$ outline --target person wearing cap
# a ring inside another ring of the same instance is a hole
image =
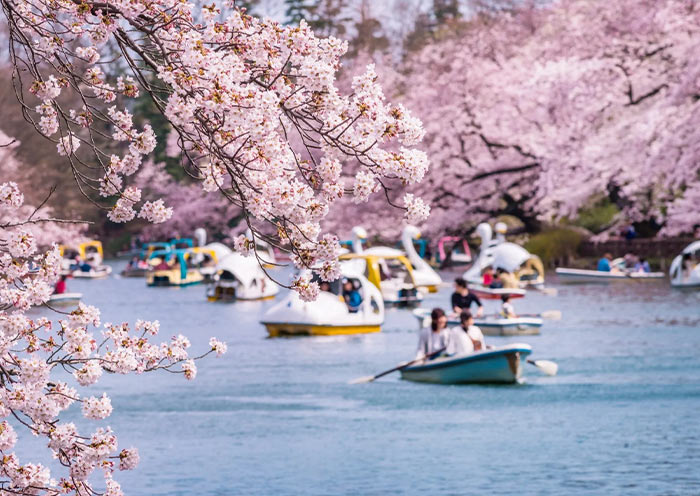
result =
[[[355,288],[352,281],[345,279],[343,281],[343,297],[350,312],[355,314],[359,309],[362,302],[362,298],[359,292]]]
[[[459,314],[465,310],[470,310],[471,304],[476,303],[478,307],[477,316],[483,316],[483,306],[478,297],[469,291],[466,280],[460,277],[455,280],[455,291],[451,297],[451,305],[454,313]]]

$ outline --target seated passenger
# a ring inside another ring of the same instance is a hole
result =
[[[486,349],[483,334],[479,328],[474,325],[474,318],[470,311],[465,311],[460,314],[460,325],[451,329],[447,351],[447,355],[464,355],[481,350]]]
[[[643,258],[640,258],[636,263],[634,266],[634,272],[638,272],[647,273],[651,272],[649,264],[647,260]]]
[[[62,294],[66,293],[67,289],[66,280],[68,278],[64,275],[62,275],[59,280],[56,284],[54,288],[53,294]]]
[[[482,282],[483,285],[489,288],[494,281],[494,272],[492,267],[488,265],[484,271]]]
[[[347,305],[350,312],[354,313],[358,312],[362,302],[362,298],[359,292],[355,288],[351,280],[345,279],[343,282],[343,297]]]
[[[173,267],[165,260],[167,259],[163,258],[160,261],[154,268],[155,271],[166,271],[171,269]]]
[[[513,306],[510,302],[510,295],[505,295],[501,296],[502,302],[501,311],[501,315],[505,318],[516,318],[517,316]]]
[[[598,271],[611,272],[612,268],[610,263],[612,259],[612,255],[610,253],[606,253],[598,262],[597,269]]]
[[[440,308],[434,308],[431,313],[431,327],[421,329],[419,336],[419,341],[416,355],[416,359],[435,358],[440,352],[446,350],[449,342],[450,333],[447,329],[447,318],[444,311]],[[435,354],[436,356],[430,356]]]
[[[329,282],[325,281],[321,281],[319,288],[321,291],[330,292],[331,292],[331,286]]]
[[[516,289],[519,287],[517,278],[511,273],[503,269],[498,268],[498,278],[501,284],[500,287],[510,289]]]

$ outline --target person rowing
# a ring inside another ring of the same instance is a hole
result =
[[[479,298],[469,291],[466,280],[460,277],[455,280],[455,291],[451,297],[451,302],[453,313],[460,314],[466,310],[470,310],[471,304],[476,303],[478,307],[477,314],[478,318],[483,315],[483,306]]]
[[[450,336],[450,332],[447,328],[447,318],[443,309],[439,308],[434,308],[431,313],[431,323],[430,327],[421,329],[419,336],[418,348],[415,359],[424,359],[432,354],[445,349],[448,345]]]

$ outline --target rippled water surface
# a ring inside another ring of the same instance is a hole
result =
[[[557,377],[544,377],[533,367],[526,369],[527,384],[516,386],[439,386],[403,382],[394,374],[372,384],[348,385],[349,379],[385,370],[415,354],[417,324],[407,310],[388,310],[382,333],[360,336],[268,340],[258,318],[271,303],[208,304],[202,285],[183,289],[147,288],[143,279],[112,278],[100,281],[70,281],[70,290],[84,292],[84,301],[102,308],[104,321],[159,319],[165,337],[180,332],[190,337],[194,349],[205,349],[210,335],[228,341],[229,353],[222,358],[202,361],[194,383],[166,373],[129,377],[106,377],[94,391],[107,390],[115,409],[109,421],[124,447],[136,445],[142,454],[139,470],[117,474],[125,492],[132,495],[261,495],[508,494],[700,494],[700,292],[671,291],[667,281],[560,286],[558,297],[536,294],[514,301],[518,312],[563,311],[562,321],[546,323],[540,336],[486,339],[493,344],[521,341],[533,345],[533,357],[556,360],[560,367]],[[450,288],[446,288],[425,302],[430,306],[447,304]]]

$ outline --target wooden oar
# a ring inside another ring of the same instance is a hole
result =
[[[359,384],[372,382],[377,379],[396,371],[398,371],[408,367],[427,358],[432,358],[438,355],[444,351],[447,347],[444,347],[430,354],[425,357],[415,359],[411,361],[402,363],[397,366],[393,368],[372,376],[367,376],[354,379],[348,382],[350,384]]]
[[[533,365],[539,369],[547,375],[552,376],[556,375],[558,370],[558,364],[552,361],[544,360],[527,360],[527,364],[528,363]]]

